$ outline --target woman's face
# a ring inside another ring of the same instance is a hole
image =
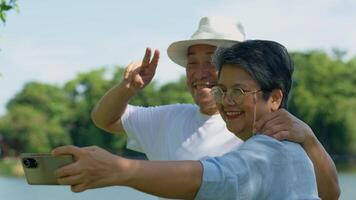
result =
[[[245,70],[237,65],[231,65],[227,64],[222,67],[217,87],[224,93],[223,98],[222,97],[219,103],[217,100],[217,106],[222,117],[226,123],[228,129],[241,139],[246,140],[252,136],[252,131],[255,119],[256,121],[263,115],[278,109],[277,105],[273,101],[273,94],[266,102],[262,97],[262,92],[260,87]],[[245,93],[238,97],[239,91],[240,88]],[[255,107],[256,109],[256,120],[254,117]],[[231,95],[226,94],[227,90]]]

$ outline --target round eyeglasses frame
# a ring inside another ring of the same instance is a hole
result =
[[[258,90],[251,91],[247,91],[240,88],[233,88],[229,89],[225,92],[222,88],[218,86],[214,86],[211,90],[211,94],[212,94],[215,101],[217,103],[221,104],[226,96],[227,97],[231,100],[236,104],[241,104],[244,97],[250,94],[256,93],[262,91],[262,89]]]

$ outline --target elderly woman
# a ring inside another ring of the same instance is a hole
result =
[[[219,110],[230,131],[245,141],[238,149],[222,156],[201,161],[146,161],[132,160],[116,156],[96,147],[90,147],[83,149],[75,147],[61,147],[54,150],[54,155],[67,154],[72,154],[76,157],[98,157],[93,165],[105,166],[116,169],[114,174],[109,174],[107,179],[82,179],[86,169],[65,167],[57,171],[59,183],[72,185],[72,190],[76,192],[82,191],[88,188],[112,185],[126,185],[148,193],[164,197],[191,199],[282,199],[318,199],[316,181],[313,166],[305,152],[299,144],[286,141],[279,141],[267,136],[254,133],[254,122],[266,114],[287,107],[288,94],[291,87],[293,68],[288,52],[282,45],[272,41],[251,40],[239,43],[231,47],[218,50],[214,59],[219,71],[219,81],[212,91]],[[91,159],[83,159],[82,163],[77,163],[73,165],[89,166],[89,164],[83,163]],[[97,170],[98,173],[105,170]],[[91,152],[88,155],[85,151]]]
[[[197,199],[217,199],[220,195],[227,199],[318,199],[315,176],[312,164],[308,157],[299,144],[286,141],[281,142],[263,135],[256,135],[253,130],[255,121],[267,113],[276,111],[281,108],[286,108],[292,80],[293,66],[286,49],[278,43],[270,41],[244,41],[228,49],[221,49],[216,53],[215,62],[219,72],[219,83],[212,90],[221,115],[226,123],[229,130],[246,142],[236,151],[221,157],[202,161],[204,169],[202,184]],[[218,191],[226,191],[222,193]]]

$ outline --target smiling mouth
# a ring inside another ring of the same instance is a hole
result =
[[[210,82],[195,82],[192,84],[195,89],[198,89],[211,88],[216,85]]]
[[[235,119],[240,117],[245,113],[241,111],[225,111],[225,115],[227,119],[232,120],[230,119]]]

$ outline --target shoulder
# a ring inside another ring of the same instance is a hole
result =
[[[288,141],[279,141],[271,137],[264,135],[256,135],[251,138],[241,145],[240,150],[242,155],[248,155],[245,157],[260,157],[258,158],[264,157],[267,161],[276,163],[277,162],[281,164],[285,164],[289,162],[304,162],[308,161],[308,157],[306,153],[300,144]]]
[[[195,111],[199,109],[200,108],[196,105],[192,104],[167,104],[169,105],[151,106],[147,107],[141,106],[128,105],[127,109],[128,108],[130,110],[143,110],[141,109],[148,110],[156,110],[173,111],[175,110],[180,111]]]
[[[252,137],[246,141],[245,141],[243,145],[241,145],[240,150],[247,150],[260,151],[273,150],[278,151],[282,149],[283,149],[284,144],[281,142],[271,137],[264,135],[260,135],[260,134]]]
[[[298,144],[293,142],[285,141],[280,141],[268,136],[259,134],[257,135],[256,135],[247,140],[241,147],[241,149],[254,149],[255,151],[258,150],[264,150],[270,149],[268,150],[282,151],[288,149],[298,149],[302,147]]]
[[[255,135],[246,141],[239,147],[235,153],[239,155],[243,160],[251,164],[256,164],[258,163],[262,165],[268,165],[272,163],[286,164],[288,161],[288,156],[290,151],[294,151],[294,149],[298,149],[298,145],[290,142],[282,142],[275,139],[271,137],[264,135]]]
[[[143,106],[128,105],[126,110],[125,113],[127,115],[154,115],[175,115],[192,113],[196,113],[198,109],[199,109],[197,105],[189,104],[168,104],[170,105],[150,106],[147,107]]]

